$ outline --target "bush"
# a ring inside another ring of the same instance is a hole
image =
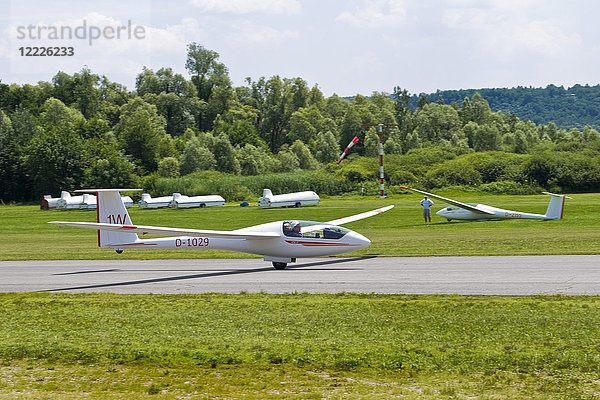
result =
[[[497,182],[488,183],[478,186],[481,191],[496,194],[525,195],[538,194],[544,190],[537,185],[524,184],[512,181],[499,181]]]
[[[245,200],[254,196],[260,196],[264,188],[270,188],[274,194],[311,190],[321,195],[339,195],[350,192],[356,191],[359,186],[324,171],[299,171],[292,173],[277,173],[252,176],[244,176],[230,175],[213,171],[195,173],[179,178],[162,178],[154,174],[144,180],[144,189],[153,196],[166,196],[176,192],[188,195],[198,195],[219,194],[229,201]]]
[[[158,165],[158,169],[157,171],[159,176],[164,177],[171,178],[175,178],[180,176],[180,163],[176,158],[172,157],[165,157],[159,161]]]
[[[430,189],[433,188],[438,188],[450,185],[479,185],[481,182],[481,175],[466,159],[458,159],[454,160],[450,160],[436,166],[427,173],[425,177],[425,186]]]

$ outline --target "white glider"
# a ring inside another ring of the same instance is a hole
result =
[[[504,219],[527,219],[550,220],[562,219],[563,215],[565,198],[572,198],[567,196],[546,192],[542,192],[551,196],[546,213],[544,215],[503,209],[483,204],[469,203],[464,203],[437,195],[423,191],[406,187],[402,187],[442,201],[452,205],[438,211],[436,214],[450,221],[455,220],[471,220],[480,221]]]
[[[308,191],[289,193],[277,195],[273,195],[270,189],[265,188],[263,191],[263,195],[258,200],[258,207],[300,207],[303,205],[319,204],[320,200],[318,194],[313,191]]]
[[[56,221],[48,222],[62,226],[71,226],[98,230],[98,246],[113,249],[120,253],[127,248],[158,249],[207,249],[228,250],[263,255],[265,261],[271,261],[276,269],[285,269],[288,263],[295,262],[296,258],[328,256],[363,249],[370,245],[370,240],[358,233],[342,227],[340,225],[382,213],[394,207],[392,205],[375,210],[327,222],[297,221],[292,220],[272,222],[231,231],[203,230],[135,225],[134,226],[118,192],[138,189],[95,189],[78,192],[96,192],[98,201],[97,223]],[[141,240],[137,234],[176,235],[170,237]]]

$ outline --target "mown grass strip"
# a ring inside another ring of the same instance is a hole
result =
[[[385,200],[362,197],[323,199],[321,205],[296,209],[264,209],[231,205],[201,209],[174,209],[146,210],[134,207],[129,210],[135,224],[210,229],[235,229],[277,220],[290,219],[325,221],[362,212],[395,203],[395,208],[378,216],[348,224],[348,228],[358,231],[371,239],[372,245],[364,250],[350,254],[354,256],[374,255],[395,256],[459,255],[583,254],[600,254],[600,196],[593,194],[578,194],[566,202],[565,219],[558,221],[513,220],[484,222],[448,222],[434,215],[432,224],[423,224],[419,203],[420,197],[415,195],[395,195]],[[0,260],[56,259],[145,259],[180,258],[233,258],[252,257],[248,254],[208,250],[172,250],[156,251],[132,250],[119,255],[110,250],[97,248],[96,231],[66,227],[60,229],[46,222],[54,220],[95,221],[96,215],[94,211],[42,211],[36,206],[0,206]],[[545,212],[550,196],[495,196],[482,194],[441,193],[465,201],[478,201],[504,208],[541,213]]]
[[[112,362],[122,363],[201,364],[285,363],[345,369],[364,367],[378,369],[428,371],[494,371],[499,369],[514,372],[595,371],[600,363],[600,353],[593,351],[600,343],[600,303],[596,297],[564,297],[492,298],[448,296],[350,295],[315,295],[301,294],[279,295],[216,295],[16,294],[0,294],[0,302],[3,312],[0,318],[0,358],[5,360],[28,359],[46,359],[59,361]]]
[[[597,388],[600,341],[600,298],[553,296],[503,298],[453,296],[261,294],[155,295],[81,294],[0,294],[0,375],[0,395],[26,391],[55,394],[61,390],[81,394],[83,382],[116,398],[119,393],[166,396],[217,393],[216,397],[235,397],[238,392],[254,398],[276,393],[294,395],[297,399],[307,395],[359,398],[370,395],[382,397],[400,394],[409,398],[449,398],[460,396],[506,394],[498,397],[547,397],[592,398]],[[62,387],[65,374],[73,376],[74,381]]]

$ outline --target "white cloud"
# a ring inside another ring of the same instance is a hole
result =
[[[298,32],[291,30],[286,30],[280,31],[270,27],[256,24],[248,20],[244,20],[230,25],[227,40],[230,44],[237,47],[250,46],[276,46],[281,45],[286,39],[294,39],[298,37]]]
[[[538,0],[531,0],[521,3],[510,0],[506,2],[499,2],[491,4],[486,7],[472,7],[472,3],[463,2],[463,7],[450,7],[443,10],[441,20],[442,24],[449,29],[448,35],[455,35],[465,43],[471,43],[473,51],[486,57],[499,58],[515,57],[524,53],[531,55],[553,57],[566,53],[575,46],[579,46],[581,42],[581,35],[565,33],[565,28],[561,20],[535,20],[531,17],[537,13],[529,12],[525,8],[538,6]]]
[[[487,25],[487,21],[490,15],[486,11],[475,8],[452,8],[444,10],[442,17],[442,24],[453,29],[470,29],[481,28]]]
[[[17,36],[17,23],[6,28],[7,35],[0,41],[0,56],[7,53],[8,66],[12,75],[29,76],[34,80],[41,79],[48,80],[47,75],[52,76],[60,70],[70,73],[79,71],[83,66],[87,66],[95,73],[121,79],[125,76],[128,81],[123,83],[131,86],[135,77],[141,70],[143,66],[152,66],[152,62],[160,62],[160,66],[177,67],[171,63],[175,60],[186,56],[186,45],[191,39],[200,40],[205,34],[194,19],[183,19],[180,24],[159,28],[132,23],[132,29],[138,28],[137,37],[124,28],[120,32],[120,38],[102,36],[90,42],[90,32],[92,27],[104,32],[105,28],[114,33],[119,27],[126,27],[131,23],[96,12],[91,12],[79,18],[57,21],[47,21],[41,22],[25,21],[24,26],[35,25],[34,35],[21,39]],[[62,57],[21,57],[18,48],[22,46],[42,46],[73,47],[75,55]],[[65,36],[59,39],[50,39],[45,28],[42,38],[38,37],[37,26],[64,28],[64,32],[72,31],[85,25],[87,29],[85,39],[69,38]],[[4,48],[9,48],[8,53]]]
[[[200,9],[201,11],[209,13],[220,13],[243,14],[255,13],[274,14],[298,14],[301,9],[300,3],[296,0],[191,0],[190,4]]]
[[[404,0],[366,0],[361,7],[352,12],[348,11],[342,12],[336,19],[336,21],[346,23],[350,25],[359,27],[378,28],[398,27],[398,25],[404,23],[406,19],[407,11]]]
[[[554,57],[566,54],[571,51],[574,47],[578,47],[581,43],[581,37],[577,34],[573,34],[569,35],[563,32],[560,27],[549,21],[533,21],[526,25],[514,27],[511,31],[501,36],[501,39],[506,39],[507,46],[518,49],[520,48],[539,55]]]

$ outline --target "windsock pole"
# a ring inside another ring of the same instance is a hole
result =
[[[384,191],[384,179],[383,156],[383,128],[384,124],[382,123],[378,123],[379,129],[379,149],[380,171],[380,198],[382,198],[386,197]]]
[[[354,146],[354,144],[358,142],[359,140],[359,139],[356,135],[348,145],[341,155],[337,162],[337,164],[340,164],[342,160],[343,160],[350,148]]]

